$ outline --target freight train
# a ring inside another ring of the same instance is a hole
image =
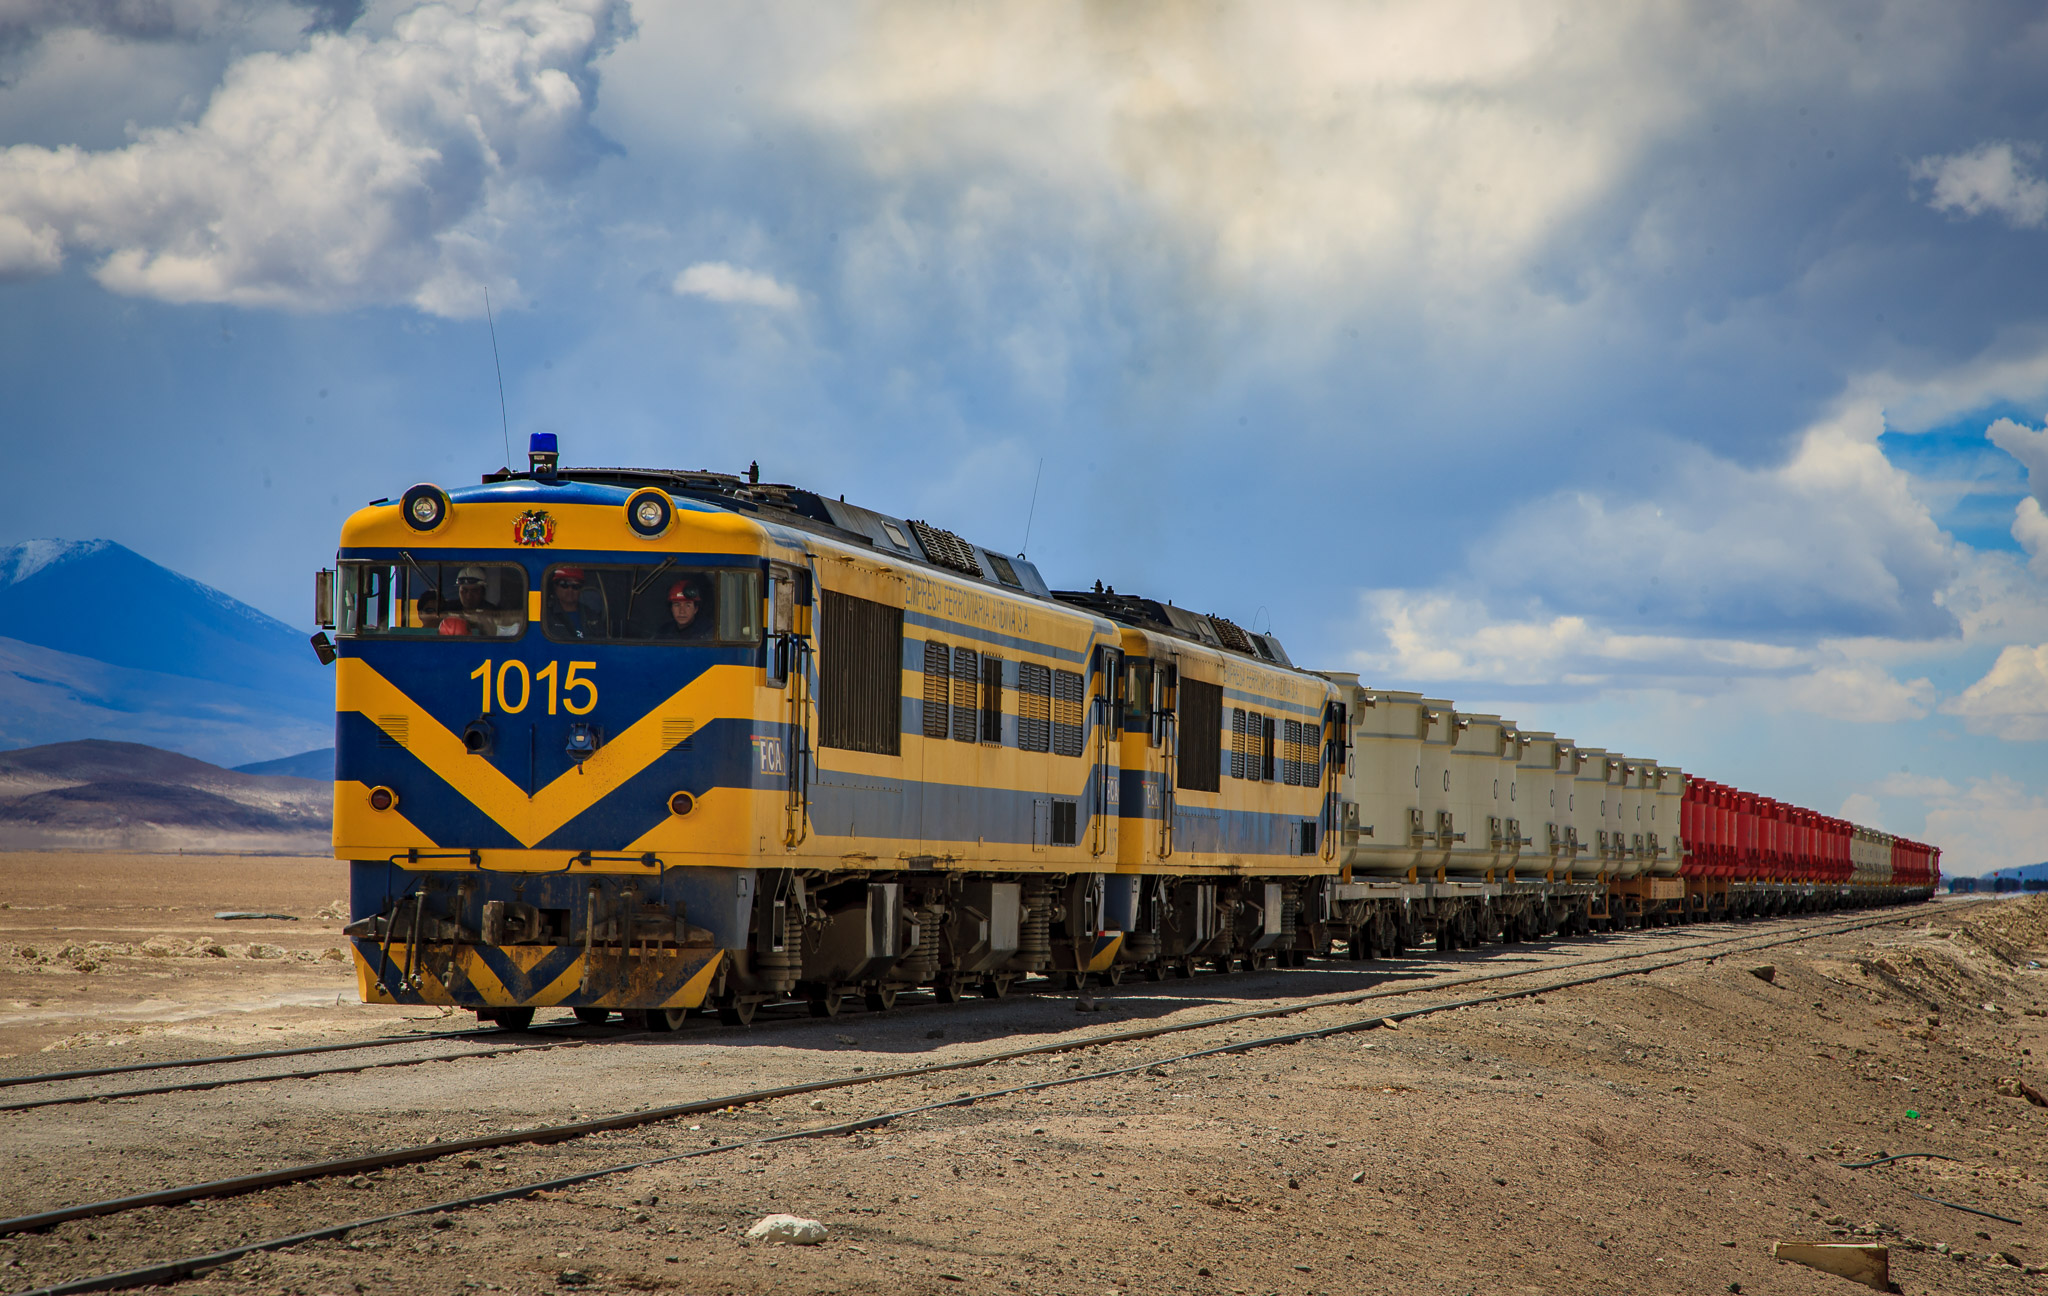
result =
[[[457,1005],[514,1028],[545,1006],[671,1030],[694,1010],[742,1025],[765,1003],[796,999],[827,1018],[851,1001],[886,1010],[903,989],[1000,998],[1026,976],[1082,983],[1302,963],[1313,953],[1372,959],[1432,940],[1441,948],[1637,925],[1927,899],[1938,880],[1939,851],[1436,700],[1298,668],[1274,636],[1114,588],[1052,590],[1034,566],[937,527],[748,474],[560,466],[554,438],[538,435],[526,471],[501,470],[454,491],[425,483],[357,511],[344,524],[335,568],[318,573],[316,650],[336,671],[335,855],[351,863],[351,951],[366,1002]]]

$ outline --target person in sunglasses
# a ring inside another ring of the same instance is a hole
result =
[[[549,594],[546,605],[548,631],[553,638],[578,640],[603,637],[601,621],[595,610],[585,607],[582,600],[586,579],[584,571],[576,567],[556,568],[549,581]]]

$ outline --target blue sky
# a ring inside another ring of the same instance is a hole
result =
[[[0,538],[107,536],[297,624],[345,510],[419,480],[469,480],[506,459],[482,297],[495,302],[512,439],[555,430],[570,461],[745,467],[1021,548],[1041,460],[1029,551],[1057,585],[1103,580],[1276,629],[1297,657],[1935,840],[1962,872],[2048,858],[2048,304],[2048,18],[2025,4],[986,4],[629,5],[618,0],[267,3],[262,0],[19,0],[0,6],[0,360],[13,484]]]

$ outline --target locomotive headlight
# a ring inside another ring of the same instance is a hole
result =
[[[638,537],[645,539],[658,538],[668,530],[674,518],[674,505],[665,492],[656,489],[648,488],[635,492],[627,501],[626,509],[629,526]]]
[[[448,496],[439,488],[427,482],[410,487],[401,498],[401,512],[407,524],[415,530],[423,532],[434,530],[445,521],[450,510]]]
[[[368,802],[373,810],[381,812],[395,808],[398,803],[398,796],[390,787],[380,785],[372,789],[368,796]]]
[[[668,803],[671,813],[678,817],[687,816],[694,808],[694,799],[691,794],[686,791],[678,791],[671,796]]]

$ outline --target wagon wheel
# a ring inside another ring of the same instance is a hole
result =
[[[758,999],[735,995],[728,1001],[717,1006],[717,1013],[720,1023],[731,1026],[748,1026],[754,1019],[759,1003]]]
[[[602,1025],[610,1018],[610,1010],[603,1007],[577,1007],[573,1009],[576,1019],[580,1022],[592,1025]]]
[[[893,1008],[896,1002],[898,990],[896,986],[878,986],[866,990],[864,998],[866,1007],[871,1011],[882,1012]]]

